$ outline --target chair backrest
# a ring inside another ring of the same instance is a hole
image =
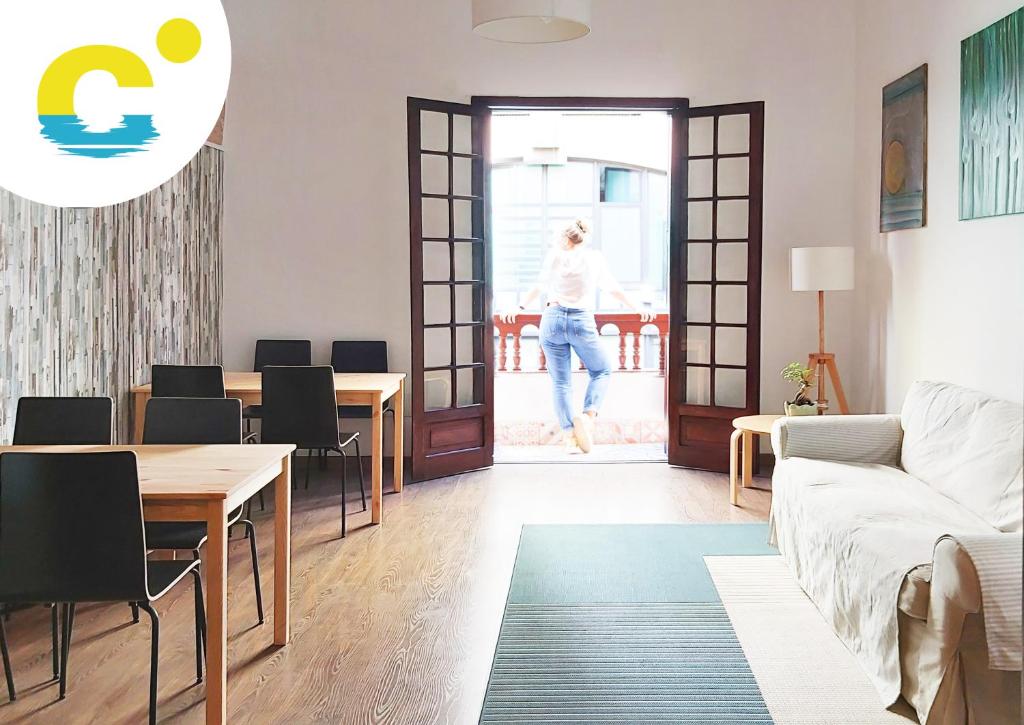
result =
[[[110,445],[112,441],[113,415],[111,397],[23,397],[18,402],[13,440],[13,445]]]
[[[380,373],[389,372],[387,345],[387,341],[333,341],[332,350],[331,365],[337,373],[357,373],[361,372]]]
[[[262,374],[262,414],[261,443],[290,443],[302,448],[326,448],[337,447],[339,443],[339,429],[334,381],[334,370],[329,366],[266,366]]]
[[[254,367],[254,372],[261,372],[267,366],[310,366],[312,361],[311,340],[258,340],[256,344]]]
[[[242,424],[241,401],[237,399],[217,398],[151,398],[147,404],[142,444],[169,445],[183,444],[196,445],[242,444]]]
[[[224,398],[226,394],[223,368],[218,365],[152,365],[151,395],[155,398],[171,397],[176,398]]]
[[[132,451],[93,453],[5,453],[0,456],[0,601],[15,602],[141,601],[147,599],[146,552],[136,456]]]

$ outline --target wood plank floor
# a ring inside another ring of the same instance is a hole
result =
[[[309,491],[297,491],[293,507],[293,636],[288,648],[273,648],[271,623],[257,627],[248,546],[239,536],[229,543],[229,720],[240,723],[477,723],[521,527],[525,523],[740,522],[766,520],[771,494],[750,488],[742,493],[742,509],[728,506],[728,477],[649,464],[511,465],[406,487],[403,493],[385,497],[385,526],[369,527],[369,513],[351,514],[349,536],[340,540],[339,467],[315,472]],[[20,699],[0,705],[0,722],[143,723],[148,701],[149,626],[146,619],[132,626],[127,605],[82,605],[76,619],[67,699],[57,702],[57,684],[50,681],[49,614],[41,607],[14,613],[7,627]],[[192,584],[182,585],[155,605],[161,619],[160,721],[182,723],[202,723],[204,685],[195,685]],[[265,603],[272,603],[273,521],[269,511],[256,514]],[[359,511],[358,495],[350,497],[350,511]]]

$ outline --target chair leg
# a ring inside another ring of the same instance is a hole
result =
[[[149,714],[149,725],[156,725],[157,717],[158,661],[159,643],[160,621],[156,612],[148,602],[139,602],[139,606],[150,615],[152,625],[151,646],[151,668]]]
[[[139,608],[135,602],[130,603],[132,614],[133,623],[139,623]]]
[[[53,680],[58,680],[60,671],[60,659],[59,626],[58,605],[54,602],[51,606],[51,646],[52,660]]]
[[[293,472],[297,471],[297,461],[298,459],[297,450],[291,453],[291,469]],[[298,486],[297,482],[297,478],[294,474],[292,477],[292,490],[297,490]]]
[[[342,495],[341,499],[342,509],[342,538],[345,538],[347,534],[347,513],[346,509],[347,505],[347,455],[343,450],[339,449],[343,460],[342,467]]]
[[[201,683],[203,679],[204,645],[205,638],[203,632],[205,617],[202,582],[200,573],[198,569],[193,569],[195,605],[195,630],[197,683]]]
[[[366,492],[365,485],[359,439],[357,437],[354,441],[356,451],[357,463],[359,478],[363,513],[367,510]]]
[[[265,506],[264,491],[262,488],[259,492],[260,511],[263,512],[265,511]]]
[[[242,520],[242,523],[245,527],[250,543],[253,572],[255,587],[255,592],[259,624],[264,624],[264,613],[262,597],[257,546],[254,526],[252,522],[248,520]]]
[[[3,664],[9,698],[12,702],[16,700],[16,692],[12,669],[9,655],[4,622],[2,617],[0,617],[0,655],[2,655]]]
[[[310,471],[312,464],[312,458],[313,450],[308,448],[306,459],[305,476],[304,489],[308,491],[309,485],[309,481]]]
[[[206,629],[205,608],[202,611],[202,628],[203,646],[204,658],[205,656],[206,634]],[[200,560],[200,550],[197,549],[192,551],[194,560]],[[197,577],[201,570],[197,568]],[[202,590],[201,583],[200,585],[200,593]]]
[[[72,637],[75,611],[75,603],[65,603],[63,606],[63,617],[62,640],[59,685],[59,699],[64,699],[66,695],[68,668],[71,638]]]

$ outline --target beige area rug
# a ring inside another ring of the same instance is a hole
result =
[[[917,722],[910,708],[901,702],[899,714],[885,710],[876,691],[852,654],[848,651],[800,588],[780,556],[717,556],[704,559],[773,719],[779,725],[904,725]]]

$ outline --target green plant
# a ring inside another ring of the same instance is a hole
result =
[[[814,404],[814,402],[806,393],[812,387],[815,376],[815,370],[806,368],[797,362],[791,362],[780,372],[784,380],[797,384],[799,387],[796,395],[794,399],[788,403],[794,405],[805,405]]]

